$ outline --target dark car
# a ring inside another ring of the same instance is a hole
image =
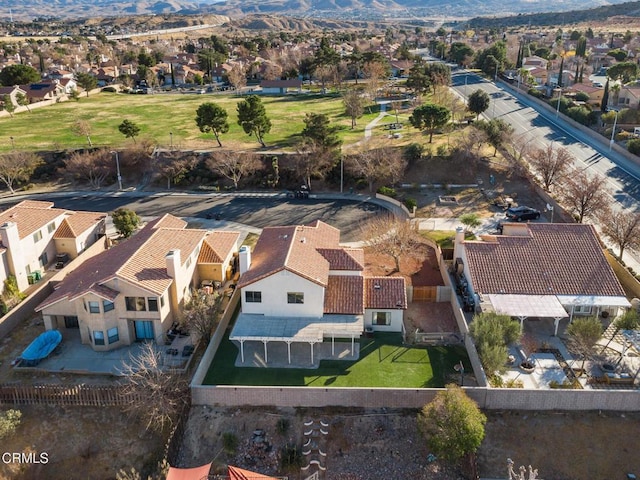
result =
[[[526,220],[534,220],[540,218],[540,213],[538,210],[525,206],[520,206],[516,207],[508,208],[505,215],[507,220],[511,221],[520,222]]]

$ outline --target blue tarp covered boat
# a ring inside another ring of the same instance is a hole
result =
[[[44,332],[31,342],[31,344],[25,349],[20,357],[23,365],[35,365],[40,361],[45,358],[58,346],[62,339],[61,333],[57,330],[50,330]]]

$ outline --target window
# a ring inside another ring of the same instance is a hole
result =
[[[102,331],[94,331],[93,334],[94,344],[97,345],[105,345],[104,332]]]
[[[583,314],[587,315],[591,314],[592,308],[592,306],[579,305],[575,305],[577,306],[574,306],[574,314]]]
[[[158,311],[158,301],[157,297],[149,297],[147,298],[148,304],[148,310],[151,311]]]
[[[292,304],[303,304],[304,302],[304,294],[299,292],[288,292],[287,295],[287,303]]]
[[[100,311],[99,302],[95,301],[90,301],[88,302],[89,312],[92,313],[100,313]]]
[[[391,321],[391,316],[390,312],[374,312],[373,315],[373,324],[376,325],[381,326],[390,325]]]
[[[114,310],[114,303],[110,301],[106,300],[103,300],[102,305],[103,303],[103,311],[106,312],[113,310]]]
[[[249,303],[261,303],[261,292],[257,291],[246,291],[245,294],[245,301]]]
[[[33,234],[33,239],[34,243],[36,243],[43,239],[42,232],[39,230]]]
[[[55,231],[55,222],[50,222],[52,223],[48,224],[47,229],[48,233],[51,233]]]
[[[118,329],[119,328],[115,327],[107,330],[108,344],[112,344],[118,342],[119,340],[119,334]]]
[[[126,307],[127,311],[146,311],[146,304],[145,297],[125,297]]]

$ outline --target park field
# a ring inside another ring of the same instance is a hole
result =
[[[201,103],[214,102],[228,111],[229,132],[221,136],[222,146],[237,149],[258,149],[260,145],[254,137],[247,135],[237,123],[236,105],[242,98],[234,95],[186,94],[168,94],[140,95],[103,92],[88,97],[82,96],[79,101],[70,101],[0,118],[0,151],[7,151],[13,147],[28,150],[50,150],[73,149],[87,146],[86,138],[73,133],[71,127],[76,120],[84,120],[90,124],[93,145],[119,149],[134,142],[125,138],[118,130],[118,124],[127,119],[137,124],[142,130],[136,140],[147,139],[154,144],[166,148],[172,146],[177,149],[211,149],[218,146],[211,134],[201,134],[195,122],[196,110]],[[351,119],[345,114],[342,99],[338,96],[308,95],[310,96],[261,97],[268,116],[272,123],[271,132],[265,136],[266,147],[277,149],[294,149],[304,125],[305,113],[325,113],[333,124],[340,128],[339,134],[346,146],[363,139],[365,126],[378,115],[378,106],[373,106],[358,120],[356,128],[351,129]],[[395,122],[395,116],[388,116],[381,121],[373,135],[387,139],[383,124]],[[419,132],[414,130],[409,136],[420,136]],[[407,123],[407,114],[398,119]]]

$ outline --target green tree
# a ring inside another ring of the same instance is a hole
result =
[[[481,412],[477,404],[459,387],[455,385],[447,385],[445,390],[438,392],[432,402],[424,406],[418,416],[417,420],[420,431],[425,436],[428,446],[438,456],[452,463],[457,463],[467,456],[475,454],[484,439],[485,433],[486,416]]]
[[[92,75],[88,73],[83,73],[81,72],[76,74],[76,78],[77,82],[85,91],[88,98],[90,90],[96,89],[97,83],[97,78]]]
[[[592,317],[582,318],[574,318],[572,322],[568,325],[566,332],[568,336],[568,347],[571,352],[582,357],[582,364],[581,368],[584,369],[584,362],[593,355],[595,344],[600,338],[603,332],[603,328],[599,318]]]
[[[451,117],[451,113],[449,109],[443,106],[432,104],[426,104],[416,108],[410,117],[410,123],[416,128],[421,130],[424,129],[430,134],[429,141],[431,144],[434,131],[444,126],[448,123]]]
[[[499,69],[507,63],[507,47],[506,42],[500,41],[493,44],[493,45],[479,52],[476,58],[476,66],[482,70],[487,75],[493,77],[496,72],[496,68]]]
[[[19,106],[25,106],[30,113],[31,111],[29,106],[30,102],[30,101],[28,96],[22,93],[17,93],[16,96],[16,101]]]
[[[474,53],[474,49],[465,43],[461,42],[455,42],[451,44],[449,52],[449,59],[459,65],[464,65],[467,63],[468,59],[473,57]]]
[[[607,70],[607,77],[614,80],[620,79],[623,83],[627,83],[637,78],[640,72],[640,68],[636,62],[621,62],[611,66]]]
[[[341,146],[342,142],[337,133],[340,127],[330,125],[330,120],[326,114],[318,113],[306,113],[305,118],[303,119],[305,126],[300,134],[305,139],[311,140],[318,146],[327,151],[336,151]]]
[[[481,225],[481,220],[477,213],[467,213],[459,217],[460,222],[465,226],[467,230],[475,228]]]
[[[640,323],[640,317],[637,310],[633,309],[628,310],[622,315],[614,320],[614,332],[608,340],[606,344],[600,352],[600,354],[604,353],[606,349],[609,345],[615,336],[622,330],[637,330]]]
[[[111,214],[114,227],[121,237],[126,238],[130,237],[137,229],[141,221],[139,216],[132,210],[124,208],[119,208]]]
[[[132,138],[135,144],[136,142],[135,137],[139,135],[140,131],[140,127],[132,121],[126,119],[118,126],[118,130],[127,138]]]
[[[244,100],[237,103],[238,123],[248,135],[255,135],[260,144],[265,148],[264,135],[270,132],[271,126],[271,122],[266,114],[265,108],[258,96],[254,95],[250,95]]]
[[[471,93],[468,99],[468,110],[476,115],[476,119],[478,119],[480,114],[487,110],[490,104],[490,97],[486,91],[478,89]]]
[[[21,410],[10,409],[0,413],[0,439],[13,435],[20,424],[22,415]]]
[[[426,93],[430,89],[431,85],[431,81],[430,77],[425,70],[423,63],[417,63],[410,69],[406,82],[406,86],[411,89],[416,93]]]
[[[507,143],[510,137],[513,133],[513,127],[503,119],[495,118],[485,122],[481,121],[474,125],[484,131],[487,137],[487,141],[494,149],[494,156],[497,156],[497,150]]]
[[[228,115],[226,110],[215,103],[208,102],[200,105],[197,110],[195,121],[201,132],[206,133],[213,133],[218,143],[219,147],[223,147],[220,140],[220,135],[229,131],[229,125],[227,119]]]
[[[498,372],[504,371],[506,361],[508,353],[508,345],[518,341],[522,335],[519,323],[508,316],[494,313],[482,313],[475,316],[470,326],[470,333],[474,340],[483,367],[489,376],[491,376]]]
[[[30,66],[22,64],[15,64],[4,67],[0,72],[0,84],[4,86],[24,85],[38,82],[42,78],[37,70]]]
[[[10,95],[6,94],[2,96],[2,105],[3,109],[9,113],[10,117],[13,117],[13,114],[16,108],[16,107],[11,98]]]

